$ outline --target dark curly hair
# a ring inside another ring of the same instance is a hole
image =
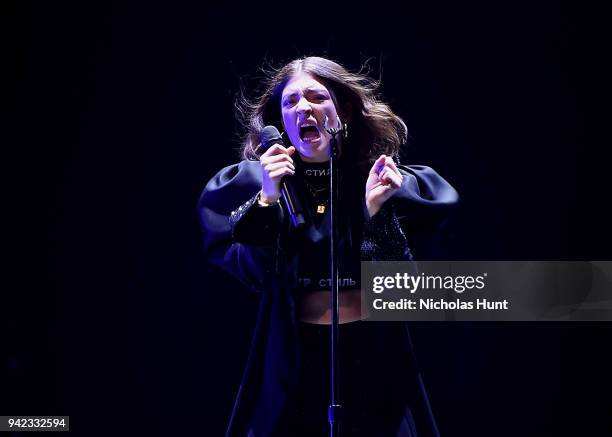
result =
[[[350,104],[351,118],[348,131],[348,139],[358,161],[372,161],[382,154],[397,157],[400,147],[407,139],[407,128],[403,120],[392,111],[388,105],[381,100],[378,91],[381,83],[360,73],[352,73],[338,63],[322,57],[307,57],[294,60],[278,69],[271,69],[265,72],[267,76],[263,91],[260,96],[251,101],[244,97],[239,98],[236,105],[241,122],[246,132],[242,141],[241,154],[244,159],[258,160],[257,148],[261,130],[267,125],[281,126],[280,96],[287,82],[295,75],[303,72],[310,74],[330,89],[337,99],[336,105],[339,110]]]

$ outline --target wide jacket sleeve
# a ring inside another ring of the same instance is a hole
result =
[[[276,250],[278,246],[278,238],[284,213],[278,204],[266,207],[259,206],[256,199],[261,186],[261,173],[259,161],[243,161],[238,164],[227,167],[218,172],[206,185],[198,203],[198,208],[203,234],[205,256],[211,263],[220,267],[254,290],[262,290],[265,281],[276,269]]]
[[[393,197],[393,203],[398,220],[401,224],[414,257],[418,260],[443,260],[448,256],[451,235],[450,224],[459,201],[459,196],[456,189],[433,169],[427,166],[415,165],[405,166],[401,165],[397,167],[404,176],[402,186]]]
[[[397,167],[403,176],[402,186],[383,206],[379,212],[365,221],[362,248],[362,259],[371,260],[431,260],[444,258],[446,250],[447,224],[458,202],[458,192],[433,169],[425,166],[405,166],[401,165]]]

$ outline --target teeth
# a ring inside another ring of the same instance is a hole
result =
[[[307,122],[299,126],[300,136],[300,138],[304,141],[309,142],[314,141],[314,138],[306,139],[301,135],[304,133],[302,129],[310,127],[314,127],[317,132],[317,137],[315,138],[320,138],[320,131],[317,124],[311,122]]]

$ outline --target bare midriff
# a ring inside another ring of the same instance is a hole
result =
[[[331,325],[332,314],[331,305],[331,290],[304,292],[298,301],[298,316],[299,320],[305,323]],[[361,291],[358,289],[339,290],[339,323],[346,323],[356,321],[362,319],[361,308]]]

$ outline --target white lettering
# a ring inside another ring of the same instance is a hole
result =
[[[498,301],[489,301],[486,299],[477,299],[477,309],[488,310],[508,310],[508,300]]]
[[[383,286],[382,288],[382,284],[385,278],[382,276],[377,276],[373,278],[373,292],[378,294],[385,290]]]

